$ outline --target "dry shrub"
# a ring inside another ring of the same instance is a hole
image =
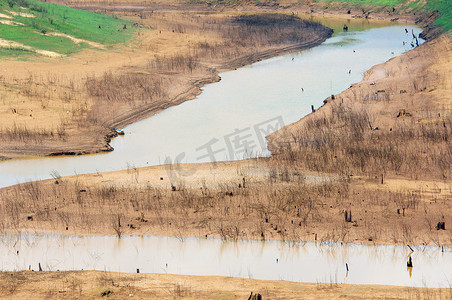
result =
[[[358,174],[372,177],[381,174],[393,174],[404,175],[411,178],[428,174],[438,179],[450,178],[452,167],[452,150],[450,139],[452,132],[452,118],[448,115],[434,122],[426,122],[400,123],[389,130],[379,130],[373,127],[369,113],[364,109],[357,109],[341,104],[332,103],[330,116],[321,115],[308,120],[301,129],[292,134],[290,141],[281,145],[274,159],[298,164],[311,170],[333,173],[338,172],[343,175]]]

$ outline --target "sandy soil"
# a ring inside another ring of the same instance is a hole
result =
[[[0,20],[0,23],[5,25],[16,26],[22,26],[25,24],[18,22],[16,22],[8,20]]]
[[[439,181],[436,173],[418,177],[401,174],[387,174],[384,178],[367,176],[341,176],[330,173],[311,172],[282,163],[277,158],[226,163],[151,167],[110,173],[77,176],[15,186],[0,190],[1,228],[8,231],[22,229],[83,234],[145,234],[183,236],[214,236],[224,238],[298,239],[371,243],[452,245],[450,204],[452,180],[445,178]],[[450,291],[381,286],[322,284],[304,284],[276,281],[259,281],[247,279],[146,274],[121,274],[101,272],[26,272],[2,273],[0,281],[1,297],[6,298],[101,298],[103,294],[111,298],[131,298],[247,299],[251,291],[262,294],[265,299],[343,298],[362,299],[451,298]],[[429,110],[442,113],[450,111],[451,69],[451,37],[443,37],[370,70],[363,81],[335,98],[353,105],[369,98],[388,97],[398,101],[384,102],[371,107],[378,115],[372,120],[374,126],[385,129],[401,121],[396,116],[403,108],[411,115],[403,114],[404,120],[429,123],[438,121],[423,114],[424,106],[419,104],[429,98]],[[2,61],[1,65],[15,70],[14,76],[21,80],[34,73],[48,78],[49,71],[60,76],[69,70],[78,76],[89,73],[100,75],[109,70],[130,70],[129,66],[141,64],[146,54],[138,50],[100,53],[90,50],[67,61],[60,61],[56,64],[27,63]],[[87,139],[81,126],[67,127],[65,147],[38,143],[28,152],[11,142],[0,156],[47,154],[63,149],[68,152],[108,150],[103,126],[90,128],[90,141],[74,149],[76,142]],[[34,119],[34,128],[51,128],[57,133],[61,122],[48,123],[55,116],[52,112],[45,112],[46,118],[35,119],[31,110],[54,105],[50,96],[48,101],[18,106],[20,102],[30,98],[17,93],[17,102],[8,102],[6,111],[16,110],[22,120]],[[130,123],[167,107],[173,103],[160,103],[136,110],[125,109],[118,114],[105,119],[109,126]],[[188,78],[178,88],[173,99],[183,101],[199,92],[198,86],[216,79],[215,73],[202,73]],[[180,46],[167,30],[163,30],[166,40],[157,35],[146,36],[146,40],[159,44],[151,51],[158,51],[170,44],[170,51],[179,51]],[[328,114],[331,98],[326,106],[287,129],[296,132],[308,119]],[[288,142],[284,134],[271,135],[272,150],[276,153]],[[266,49],[263,56],[236,61],[231,67],[293,49]],[[58,106],[58,110],[70,115],[74,106]],[[446,224],[446,230],[437,230],[436,225],[440,221]],[[344,218],[345,211],[354,213],[349,223]],[[390,12],[381,12],[382,18],[390,19]],[[13,93],[14,88],[5,85],[6,93]],[[94,104],[88,101],[82,104],[91,108]],[[142,112],[134,118],[130,112]]]
[[[0,13],[0,18],[4,18],[11,19],[14,17],[4,14]]]
[[[71,40],[77,44],[84,43],[85,43],[95,48],[101,49],[105,49],[107,48],[103,45],[99,43],[94,42],[82,39],[76,38],[70,35],[65,34],[61,33],[52,32],[48,33],[47,34],[47,35],[54,36],[59,36],[71,39]]]
[[[194,164],[170,166],[160,166],[97,174],[72,176],[0,189],[1,227],[8,231],[25,230],[77,234],[114,235],[145,234],[149,235],[211,237],[232,239],[241,238],[319,241],[376,244],[452,245],[452,237],[449,226],[452,220],[448,212],[451,208],[449,200],[452,195],[452,181],[417,180],[386,176],[382,185],[380,178],[372,179],[365,177],[344,178],[337,175],[311,172],[276,164],[271,158],[233,162],[223,162],[215,164]],[[437,222],[445,222],[447,230],[436,230]],[[345,210],[353,215],[348,223],[344,218]]]
[[[11,14],[11,15],[23,17],[28,18],[34,18],[35,16],[36,15],[25,13],[17,12],[5,10],[7,12]]]
[[[403,299],[447,299],[451,297],[451,289],[430,289],[387,286],[351,285],[328,283],[299,283],[279,281],[266,281],[225,277],[209,277],[155,274],[132,274],[91,271],[61,272],[40,272],[24,271],[22,272],[6,272],[0,273],[0,299],[26,299],[31,297],[35,299],[98,299],[102,298],[115,299],[174,299],[178,298],[189,299],[248,299],[251,294],[260,294],[263,299]]]
[[[288,126],[285,131],[269,136],[270,148],[275,155],[275,159],[225,163],[210,165],[176,166],[172,171],[165,166],[103,174],[86,175],[49,181],[21,185],[0,190],[3,215],[2,228],[7,230],[26,229],[91,234],[133,234],[142,233],[159,235],[210,236],[229,238],[246,237],[272,239],[296,239],[373,243],[403,243],[452,245],[452,237],[448,224],[445,231],[435,229],[438,222],[451,223],[450,213],[451,182],[445,169],[442,174],[431,173],[419,174],[413,170],[421,166],[414,165],[410,174],[388,172],[382,181],[380,174],[355,176],[334,174],[334,170],[317,174],[295,165],[289,166],[277,158],[294,134],[309,120],[329,115],[332,104],[339,101],[353,107],[365,106],[373,114],[371,127],[387,132],[401,122],[436,123],[451,111],[450,93],[452,83],[446,75],[451,73],[451,36],[444,36],[369,70],[363,80],[335,98],[326,100],[327,104],[299,122]],[[120,69],[131,72],[131,65],[140,65],[147,51],[134,50],[130,53],[102,53],[102,60],[94,57],[99,53],[91,50],[75,57],[91,59],[88,63],[72,70],[76,58],[55,64],[20,62],[0,62],[10,68],[22,64],[25,68],[18,68],[16,74],[24,77],[54,67],[57,75],[70,69],[74,74]],[[189,76],[185,73],[171,73],[169,77],[180,83],[172,89],[172,102],[157,102],[131,110],[126,106],[105,117],[108,126],[124,125],[145,117],[197,93],[204,81],[216,80],[215,72],[206,73],[205,68]],[[186,47],[181,34],[174,37],[171,25],[174,20],[181,21],[179,13],[165,13],[163,20],[155,15],[150,22],[158,22],[163,31],[143,32],[140,49],[145,45],[152,45],[151,53],[175,53]],[[266,50],[233,60],[214,61],[218,69],[239,65],[305,45],[290,45]],[[3,143],[10,153],[31,154],[51,148],[45,143],[24,149]],[[76,142],[88,152],[93,143],[80,143],[75,134],[67,138],[69,145]],[[99,136],[103,128],[94,126],[90,137]],[[349,221],[344,220],[345,212],[354,214]],[[28,118],[28,111],[20,112],[21,118]],[[80,134],[81,125],[70,130]],[[150,196],[159,200],[158,207],[152,202]],[[98,141],[105,149],[106,140]],[[181,25],[191,24],[187,18]],[[242,188],[245,177],[247,188]],[[52,105],[51,99],[44,106]],[[194,176],[182,176],[196,172]],[[10,199],[16,199],[14,206]],[[49,112],[46,119],[53,115]],[[55,127],[58,133],[58,122]]]

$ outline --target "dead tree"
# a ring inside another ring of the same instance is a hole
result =
[[[436,228],[438,230],[445,230],[445,223],[444,221],[442,222],[438,222]]]
[[[348,222],[352,222],[352,215],[351,210],[349,213],[346,209],[345,211],[344,216],[345,217],[345,221]]]
[[[254,294],[253,293],[252,291],[248,299],[249,300],[262,300],[262,298],[261,294],[258,293]]]
[[[410,255],[408,262],[407,260],[407,266],[408,268],[412,268],[413,266],[412,259]]]

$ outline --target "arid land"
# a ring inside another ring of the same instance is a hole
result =
[[[235,162],[153,167],[100,174],[82,175],[22,184],[0,189],[1,228],[9,233],[24,230],[79,234],[142,234],[172,236],[306,240],[385,244],[452,245],[450,200],[452,196],[451,98],[452,38],[449,33],[436,37],[434,28],[427,43],[368,71],[362,81],[340,94],[326,100],[322,108],[269,137],[273,157]],[[27,123],[26,134],[18,141],[16,132],[3,131],[2,156],[9,158],[57,153],[89,153],[108,150],[107,142],[113,128],[129,124],[196,95],[201,85],[217,80],[217,71],[230,69],[265,57],[298,49],[299,43],[284,45],[264,43],[258,54],[248,52],[246,43],[240,53],[220,53],[228,39],[219,37],[215,29],[199,35],[199,18],[209,24],[226,23],[249,8],[237,7],[230,14],[224,6],[203,8],[214,12],[192,13],[178,11],[178,2],[158,3],[162,8],[143,12],[144,17],[135,15],[136,2],[125,2],[113,9],[137,20],[142,27],[149,26],[156,29],[140,31],[133,47],[102,52],[92,49],[55,63],[50,57],[46,63],[6,61],[0,63],[15,72],[8,80],[17,79],[22,85],[33,74],[29,84],[30,95],[3,85],[5,96],[14,95],[16,111],[25,111],[20,116],[6,117],[11,110],[4,114],[11,128],[21,120]],[[4,272],[0,281],[7,297],[25,298],[32,294],[37,297],[97,298],[110,291],[109,297],[123,298],[131,294],[139,298],[247,298],[252,291],[262,294],[265,299],[336,298],[342,297],[359,299],[374,298],[450,298],[450,291],[379,286],[320,284],[305,284],[275,281],[270,282],[230,278],[143,274],[120,274],[100,272]],[[148,98],[120,94],[114,87],[139,81],[158,78],[162,93]],[[415,21],[417,17],[409,14],[393,16],[391,11],[378,11],[378,18]],[[62,120],[53,125],[54,112],[41,103],[45,98],[62,112]],[[348,16],[344,7],[333,12],[316,6],[313,13]],[[207,38],[209,45],[209,54],[196,54],[191,45],[205,43]],[[72,0],[71,5],[98,8],[106,3]],[[55,92],[46,98],[42,96],[55,72]],[[78,89],[66,103],[57,99],[72,89],[71,78]],[[196,55],[196,67],[190,68],[187,60],[177,57],[181,55]],[[30,102],[44,116],[32,123]],[[166,57],[161,65],[149,59],[150,53]],[[90,89],[90,80],[114,89]],[[76,102],[86,108],[75,117],[72,113]],[[179,83],[168,91],[164,83],[170,81]],[[114,114],[102,115],[103,108],[108,106]],[[300,13],[311,12],[311,6],[302,6]],[[252,11],[281,9],[253,7]],[[290,6],[280,10],[287,13],[297,8]],[[74,70],[73,78],[65,75],[68,69]],[[137,103],[125,99],[148,99]],[[17,69],[17,64],[27,65],[27,69]],[[158,102],[163,93],[168,102]],[[261,45],[262,41],[252,41],[252,45]],[[49,134],[60,129],[61,135]],[[437,228],[444,221],[445,229]],[[108,1],[113,6],[120,1]]]
[[[113,150],[108,143],[116,134],[114,130],[155,114],[166,108],[194,98],[199,93],[202,86],[219,80],[218,72],[233,69],[266,58],[293,51],[309,48],[321,43],[332,34],[331,30],[316,23],[312,23],[287,14],[270,14],[249,16],[251,12],[199,11],[189,11],[181,4],[178,10],[164,11],[150,11],[116,12],[118,16],[135,22],[135,34],[132,40],[123,45],[110,46],[106,49],[92,48],[70,56],[57,58],[43,56],[25,61],[3,59],[0,63],[2,71],[0,90],[2,97],[0,135],[0,155],[3,159],[34,156],[87,154]]]
[[[27,229],[85,234],[144,234],[182,236],[207,236],[225,238],[243,238],[353,242],[362,243],[452,245],[452,236],[448,227],[450,221],[451,173],[451,102],[449,94],[451,90],[451,36],[446,34],[368,71],[362,81],[340,94],[325,100],[325,105],[301,120],[268,137],[270,150],[274,153],[271,158],[225,163],[151,167],[104,174],[83,175],[18,185],[0,190],[0,204],[2,208],[2,228],[9,230]],[[446,224],[445,229],[437,228],[442,221]],[[114,75],[103,75],[103,81]],[[104,99],[114,95],[107,94],[100,98]]]
[[[14,59],[5,59],[0,62],[2,73],[0,88],[2,103],[0,107],[0,159],[54,155],[73,155],[94,153],[113,150],[108,143],[116,135],[114,130],[153,115],[164,109],[195,97],[203,85],[219,80],[218,72],[229,70],[263,59],[289,52],[312,47],[324,41],[331,33],[323,27],[302,25],[293,15],[318,17],[332,16],[355,22],[386,20],[386,22],[409,22],[429,26],[436,15],[418,13],[405,9],[396,12],[386,9],[348,4],[297,3],[293,1],[281,1],[278,6],[261,5],[210,5],[204,2],[190,3],[183,1],[119,1],[52,1],[56,3],[79,8],[111,13],[136,23],[134,39],[123,45],[102,45],[90,43],[91,49],[60,58],[42,56],[21,61]],[[278,13],[280,17],[286,17],[286,22],[280,22],[276,31],[271,20],[257,24],[248,24],[236,20],[245,15]],[[427,37],[432,38],[438,34],[437,29],[425,30]]]

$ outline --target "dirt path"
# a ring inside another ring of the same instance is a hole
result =
[[[54,36],[58,36],[67,38],[71,40],[76,44],[85,43],[91,46],[92,47],[105,50],[107,48],[103,45],[102,44],[86,40],[73,37],[73,36],[61,33],[53,32],[49,32],[51,33],[47,33],[47,35]]]

